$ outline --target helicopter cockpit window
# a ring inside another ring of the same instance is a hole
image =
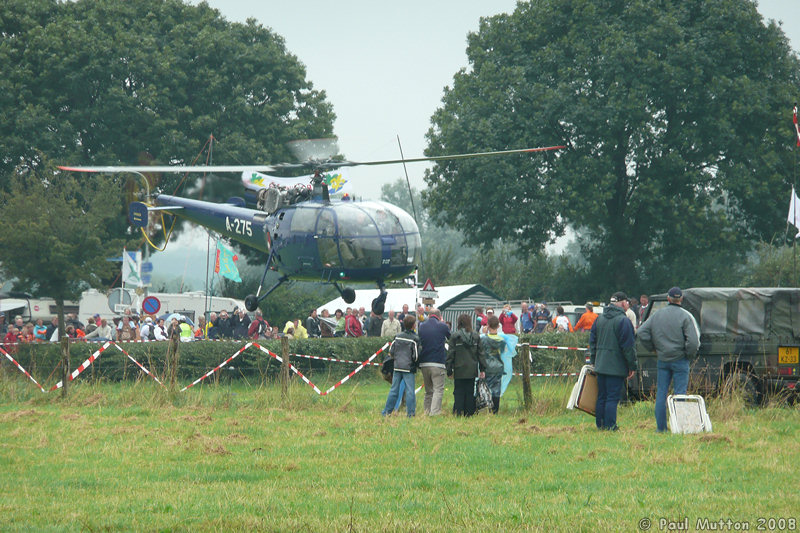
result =
[[[367,203],[352,205],[343,209],[341,205],[336,208],[339,238],[339,249],[344,266],[354,268],[367,268],[375,264],[380,264],[382,253],[382,245],[377,226]]]
[[[290,228],[291,232],[303,232],[314,233],[320,209],[312,207],[299,207],[293,212]]]
[[[339,253],[335,239],[336,229],[336,218],[333,209],[325,209],[320,212],[320,215],[317,221],[316,232],[319,252],[322,265],[327,268],[340,266]]]

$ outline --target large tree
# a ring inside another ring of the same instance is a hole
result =
[[[674,283],[711,284],[735,265],[754,240],[768,238],[783,227],[792,158],[789,114],[800,78],[800,65],[778,25],[765,23],[751,0],[541,0],[519,3],[514,13],[482,19],[479,31],[468,37],[469,68],[458,72],[433,117],[428,155],[566,143],[566,150],[535,155],[438,163],[425,179],[431,187],[425,199],[432,213],[464,232],[470,242],[486,246],[498,238],[515,243],[521,253],[535,252],[570,226],[581,232],[595,290],[619,288],[660,290]]]
[[[291,160],[284,144],[291,139],[330,136],[334,115],[324,93],[313,89],[299,60],[287,51],[282,38],[250,19],[246,24],[228,22],[205,3],[195,6],[176,0],[79,0],[71,3],[52,0],[7,0],[0,15],[0,64],[4,65],[0,83],[0,178],[9,176],[16,167],[34,168],[42,163],[40,155],[63,164],[105,164],[190,163],[212,133],[216,139],[212,162],[221,164],[266,163]],[[171,194],[180,177],[164,176],[163,187]],[[230,196],[230,183],[221,195]]]

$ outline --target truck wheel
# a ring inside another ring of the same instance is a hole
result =
[[[745,371],[738,371],[728,376],[726,382],[725,389],[729,391],[738,391],[742,396],[745,402],[749,406],[754,406],[758,405],[760,398],[757,381],[756,377],[752,373]]]

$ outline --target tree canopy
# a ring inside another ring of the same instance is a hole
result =
[[[578,231],[589,266],[586,274],[587,297],[611,289],[656,290],[676,284],[715,284],[743,262],[743,251],[783,230],[792,172],[791,109],[800,77],[800,63],[778,25],[765,23],[751,0],[689,0],[684,2],[637,0],[543,0],[519,3],[515,12],[484,19],[468,40],[469,68],[457,72],[432,120],[427,155],[566,144],[565,150],[527,156],[440,162],[425,176],[430,188],[425,196],[426,204],[439,219],[464,232],[468,242],[486,247],[498,239],[514,244],[521,255],[536,252],[570,226]]]
[[[179,0],[79,0],[71,3],[52,0],[8,0],[0,14],[0,62],[3,66],[0,91],[0,176],[9,176],[15,167],[37,167],[43,157],[64,164],[146,164],[151,161],[166,164],[190,163],[212,133],[216,138],[213,163],[226,164],[266,163],[291,160],[284,144],[291,139],[331,136],[334,115],[323,91],[316,91],[306,77],[304,66],[286,50],[283,38],[249,19],[246,24],[228,22],[204,2],[194,7]],[[165,176],[164,188],[171,192],[178,178]]]
[[[0,249],[3,250],[0,272],[6,276],[16,278],[20,286],[48,295],[63,304],[64,300],[79,299],[81,292],[90,286],[99,286],[119,267],[118,263],[109,262],[107,258],[121,253],[125,241],[113,237],[110,223],[117,217],[121,203],[120,182],[94,175],[80,182],[73,176],[56,172],[52,166],[45,165],[36,171],[12,175],[8,182],[8,190],[0,190]]]

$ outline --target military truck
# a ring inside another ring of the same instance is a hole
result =
[[[800,288],[694,288],[684,290],[683,307],[691,313],[699,326],[701,345],[696,359],[691,362],[689,392],[695,391],[704,394],[712,393],[733,380],[741,386],[749,400],[756,401],[767,392],[786,391],[794,396],[798,390],[800,374]],[[636,397],[646,397],[655,394],[657,382],[657,356],[637,341],[638,372],[628,383],[629,394]],[[668,304],[666,293],[650,296],[650,304],[644,317],[645,321]]]

